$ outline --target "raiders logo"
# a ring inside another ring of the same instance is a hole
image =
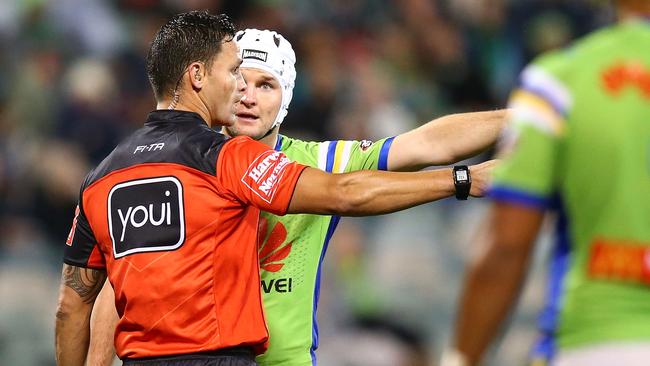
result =
[[[360,147],[361,150],[364,151],[368,150],[373,144],[373,142],[368,140],[362,140],[359,147]]]

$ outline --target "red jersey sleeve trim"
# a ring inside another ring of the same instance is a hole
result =
[[[290,196],[286,206],[280,213],[277,213],[278,216],[282,216],[286,215],[291,203],[292,202],[296,187],[297,187],[297,183],[300,177],[305,170],[305,169],[309,167],[301,164],[295,163],[297,167],[298,171],[294,174],[295,178],[292,182],[287,182],[292,185],[292,187]]]

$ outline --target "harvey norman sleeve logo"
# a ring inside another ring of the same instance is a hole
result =
[[[269,150],[264,152],[254,160],[254,161],[248,168],[241,180],[244,184],[267,203],[271,203],[278,188],[286,167],[292,161],[281,152]]]
[[[180,182],[176,177],[162,177],[136,180],[117,184],[111,190],[108,197],[108,217],[110,234],[113,245],[114,258],[118,258],[139,252],[168,251],[177,249],[182,245],[185,239],[185,229],[183,195],[183,189]]]

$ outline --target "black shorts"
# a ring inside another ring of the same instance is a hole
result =
[[[237,347],[222,350],[198,353],[168,356],[132,359],[123,359],[123,366],[256,366],[255,357],[251,349],[246,347]]]

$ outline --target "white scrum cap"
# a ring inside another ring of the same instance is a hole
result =
[[[241,67],[246,68],[256,68],[270,73],[274,78],[278,80],[282,90],[282,104],[274,122],[271,128],[274,128],[282,123],[288,111],[288,108],[292,98],[296,75],[295,65],[296,59],[295,53],[290,43],[281,35],[274,31],[253,29],[247,29],[236,32],[235,39],[240,49],[242,61]]]

